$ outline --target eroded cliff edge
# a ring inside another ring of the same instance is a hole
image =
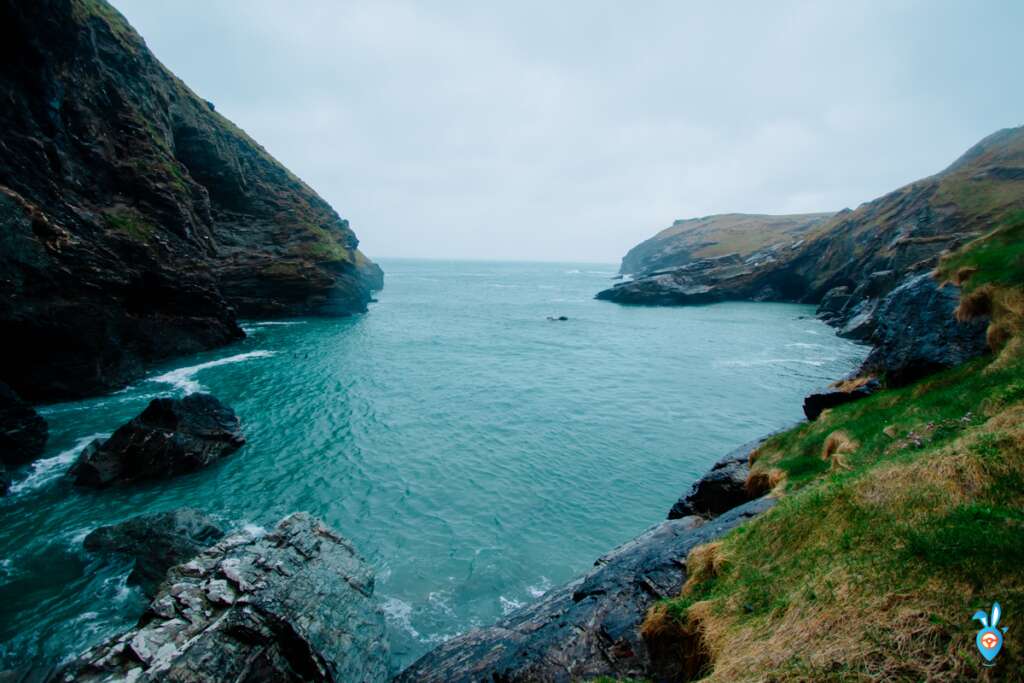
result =
[[[359,251],[356,235],[330,205],[164,67],[121,15],[103,0],[0,0],[0,211],[0,329],[7,351],[0,363],[0,378],[28,401],[72,399],[114,388],[139,377],[147,363],[228,343],[243,336],[236,316],[346,315],[365,311],[371,290],[382,286],[382,271]]]

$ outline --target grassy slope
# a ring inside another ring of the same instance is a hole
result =
[[[687,559],[691,577],[681,597],[656,605],[644,625],[647,636],[672,643],[679,657],[699,663],[710,681],[768,680],[813,681],[1023,680],[1024,676],[1024,501],[1024,354],[1021,341],[1024,316],[1024,214],[1007,218],[999,228],[943,260],[938,275],[964,283],[965,295],[960,315],[993,314],[989,335],[999,353],[927,379],[830,411],[817,420],[775,437],[755,453],[750,484],[773,488],[781,500],[777,508],[714,544],[697,549]],[[988,610],[994,600],[1001,602],[1009,632],[996,669],[982,669],[973,641],[978,625],[969,619],[976,609]]]

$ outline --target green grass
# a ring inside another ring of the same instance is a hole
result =
[[[155,227],[143,217],[141,213],[130,207],[119,206],[108,209],[103,215],[107,228],[137,241],[146,242],[155,234]]]
[[[971,291],[985,284],[1010,285],[1024,281],[1024,211],[1019,211],[1010,216],[996,229],[985,237],[980,238],[943,260],[940,271],[949,279],[958,271],[964,268],[975,268],[978,272],[967,281],[964,286],[967,291]]]

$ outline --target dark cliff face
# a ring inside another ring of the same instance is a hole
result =
[[[103,0],[0,0],[0,265],[0,332],[9,351],[0,362],[0,377],[24,397],[34,400],[72,398],[116,387],[140,376],[147,362],[217,346],[243,337],[235,316],[342,315],[365,311],[371,290],[381,286],[381,270],[358,251],[356,235],[325,201],[161,65],[125,20]]]

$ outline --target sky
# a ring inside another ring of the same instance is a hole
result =
[[[1024,2],[1012,1],[702,2],[509,1],[497,2],[290,0],[113,0],[161,61],[321,194],[352,226],[369,256],[616,263],[629,248],[679,219],[728,212],[793,213],[850,208],[945,167],[976,141],[1000,128],[1024,124],[1024,96],[1019,51]]]

